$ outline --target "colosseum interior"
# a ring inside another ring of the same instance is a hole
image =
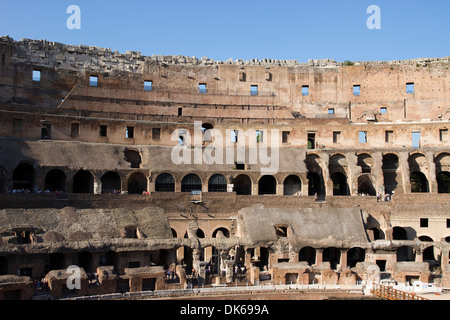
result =
[[[97,47],[75,46],[46,41],[0,37],[0,299],[32,299],[43,293],[53,298],[173,289],[224,284],[355,284],[386,279],[402,283],[418,280],[449,288],[450,209],[450,98],[449,57],[401,61],[339,62],[332,60],[311,60],[306,63],[288,60],[214,61],[210,59],[180,56],[144,56],[139,52],[120,52]],[[81,267],[81,288],[71,290],[66,286],[68,266]]]

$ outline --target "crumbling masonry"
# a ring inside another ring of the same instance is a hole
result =
[[[390,279],[399,282],[419,280],[449,287],[450,213],[450,152],[449,148],[450,98],[449,57],[383,62],[338,62],[331,60],[311,60],[307,63],[287,60],[217,61],[180,56],[144,56],[137,52],[120,52],[94,47],[65,45],[53,42],[0,37],[0,299],[30,299],[38,292],[49,292],[53,298],[131,291],[185,288],[192,280],[204,285],[229,282],[251,282],[349,284]],[[175,164],[172,157],[173,148],[184,144],[184,151],[205,150],[221,137],[233,152],[252,129],[257,133],[256,144],[268,143],[279,152],[278,171],[264,175],[264,165],[250,161],[250,148],[242,159],[234,151],[230,162]],[[68,290],[66,268],[73,264],[82,267],[82,288],[76,291]],[[196,135],[196,123],[201,123],[202,140],[189,143],[188,138]],[[275,129],[280,133],[277,141],[270,140]],[[40,287],[42,278],[46,278],[44,290]]]

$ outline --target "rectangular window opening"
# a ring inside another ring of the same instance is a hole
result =
[[[41,71],[37,70],[33,70],[32,74],[32,78],[34,82],[40,82],[41,80]]]
[[[100,125],[99,130],[99,135],[102,137],[106,137],[107,135],[107,126],[105,125]]]
[[[152,89],[153,84],[152,81],[144,81],[144,91],[152,91],[153,87]]]
[[[256,132],[256,142],[258,143],[263,142],[264,137],[263,132],[264,131],[258,130]]]
[[[308,149],[316,149],[316,147],[315,134],[313,133],[309,133],[308,136]]]
[[[183,114],[183,109],[182,108],[178,108],[178,116],[182,116]]]
[[[440,129],[439,131],[440,141],[442,142],[446,142],[450,141],[448,139],[448,129]]]
[[[134,127],[127,127],[126,130],[126,138],[129,139],[133,139],[134,137]]]
[[[328,108],[328,114],[330,115],[334,115],[335,113],[335,109],[333,108]]]
[[[450,219],[446,219],[446,227],[449,228],[450,228]]]
[[[367,143],[367,132],[365,131],[360,131],[359,134],[359,143]]]
[[[360,87],[361,89],[360,85],[354,85],[353,88],[353,95],[358,96],[360,95]]]
[[[90,86],[93,87],[97,87],[98,85],[98,76],[90,76]]]
[[[233,143],[237,143],[238,141],[238,130],[232,130],[231,133],[231,142]]]
[[[309,96],[309,86],[302,86],[302,96]]]
[[[204,94],[207,93],[207,85],[204,83],[200,83],[199,86],[199,92],[200,94]]]
[[[77,123],[72,123],[71,126],[71,137],[73,138],[75,138],[79,137],[80,129],[80,125]]]
[[[420,143],[421,137],[421,133],[419,132],[412,132],[412,148],[417,149],[421,147],[421,141]]]
[[[251,96],[257,96],[258,94],[258,86],[256,85],[252,85],[251,88]]]
[[[414,93],[415,92],[414,83],[407,83],[406,86],[406,92],[410,94]]]
[[[160,128],[153,128],[152,131],[152,139],[155,140],[160,140],[160,136],[161,130]]]
[[[381,107],[380,110],[381,115],[382,114],[386,114],[387,112],[387,108],[385,107]]]
[[[290,132],[288,131],[283,131],[282,134],[282,143],[285,144],[289,142],[289,138]]]
[[[340,131],[334,131],[333,134],[333,143],[339,143],[340,139],[341,133]]]
[[[428,218],[420,218],[420,227],[423,228],[428,228]]]
[[[387,130],[386,132],[385,130],[385,142],[388,143],[392,143],[393,141],[394,136],[394,132],[392,131]]]
[[[51,140],[51,124],[42,124],[41,127],[41,139],[44,140]]]

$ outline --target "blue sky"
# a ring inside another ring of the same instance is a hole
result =
[[[345,0],[337,1],[327,0],[305,1],[282,0],[274,1],[259,0],[197,1],[111,0],[107,1],[91,0],[0,0],[0,35],[8,35],[17,40],[23,38],[42,39],[76,45],[81,44],[109,48],[123,52],[127,50],[139,51],[146,55],[178,55],[208,57],[216,60],[239,59],[292,59],[306,62],[310,59],[334,59],[338,61],[400,60],[427,57],[441,57],[450,56],[450,42],[447,37],[450,30],[450,0]],[[81,30],[69,30],[65,24],[69,16],[66,12],[69,5],[78,5],[81,10]],[[365,24],[370,15],[366,11],[371,4],[381,8],[381,30],[369,30]]]

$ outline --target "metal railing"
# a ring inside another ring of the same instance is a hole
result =
[[[390,300],[428,300],[428,299],[418,296],[413,293],[406,292],[399,290],[392,288],[394,287],[388,286],[383,285],[381,284],[375,283],[373,284],[373,288],[371,291],[372,294],[377,296],[383,299]]]

